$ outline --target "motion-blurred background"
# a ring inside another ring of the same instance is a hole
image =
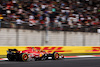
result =
[[[0,0],[0,46],[100,46],[100,24],[100,0]]]

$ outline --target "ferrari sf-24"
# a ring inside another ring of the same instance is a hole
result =
[[[42,60],[47,60],[51,59],[54,60],[63,59],[64,57],[65,56],[61,54],[60,56],[59,53],[55,52],[51,53],[45,51],[32,49],[28,50],[19,51],[16,49],[8,49],[7,52],[7,57],[9,61],[28,61],[28,59],[34,59],[35,61]]]

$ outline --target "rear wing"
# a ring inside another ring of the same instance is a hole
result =
[[[8,49],[8,51],[19,51],[16,49]]]

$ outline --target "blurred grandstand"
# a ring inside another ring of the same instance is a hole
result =
[[[24,29],[41,30],[45,30],[46,26],[48,26],[48,29],[50,30],[57,31],[55,30],[68,31],[72,31],[89,32],[97,32],[97,28],[98,30],[100,27],[100,0],[0,0],[0,28],[19,28]]]

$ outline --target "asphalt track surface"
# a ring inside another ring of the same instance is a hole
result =
[[[76,59],[69,59],[57,60],[53,60],[39,61],[34,61],[22,62],[12,61],[14,62],[8,61],[0,61],[0,67],[100,67],[100,58],[80,58]]]

